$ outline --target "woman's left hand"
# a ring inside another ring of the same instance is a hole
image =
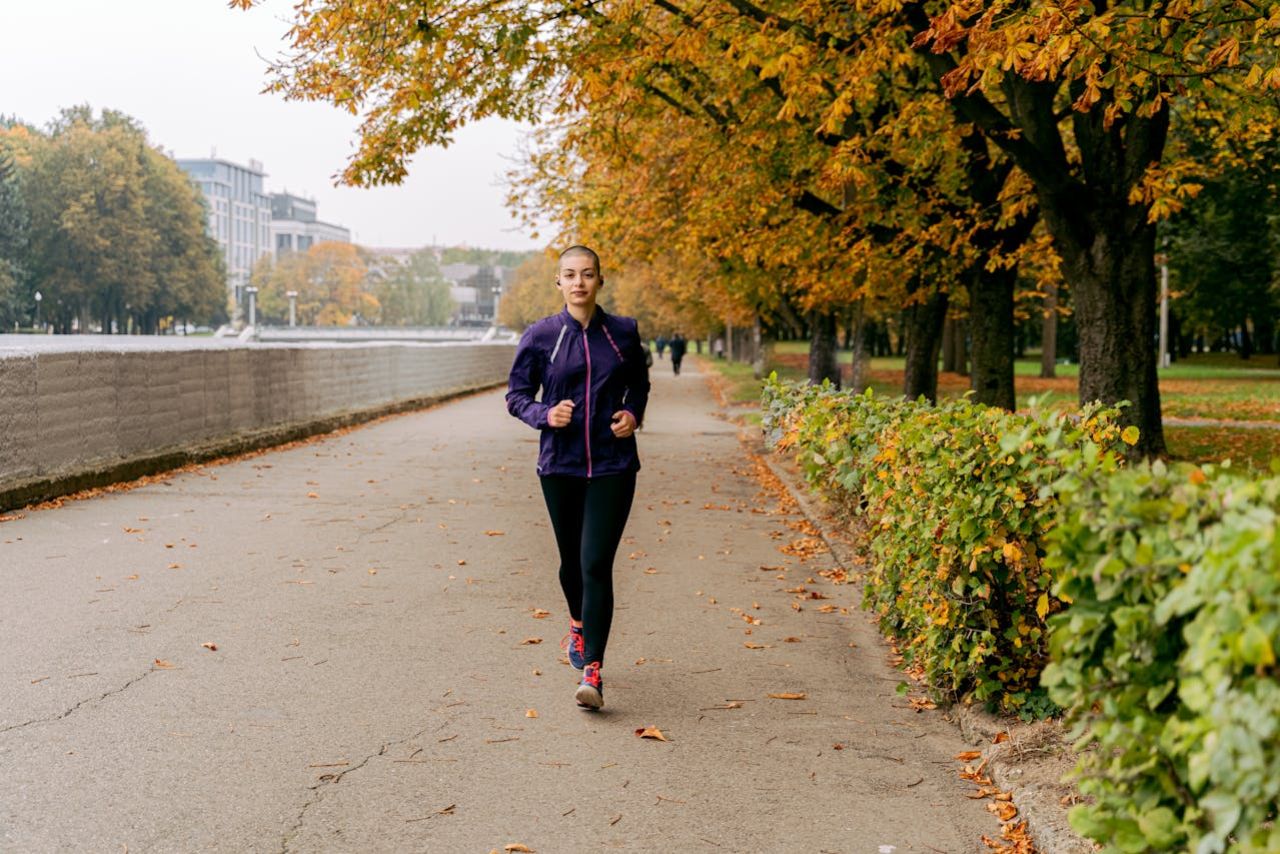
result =
[[[636,421],[634,415],[630,412],[626,410],[620,410],[612,414],[611,429],[614,435],[618,438],[626,438],[631,436],[635,433],[636,427]]]

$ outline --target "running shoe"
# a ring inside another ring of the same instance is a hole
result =
[[[581,627],[571,625],[569,633],[560,642],[560,648],[566,652],[570,665],[576,670],[582,671],[587,662],[585,658],[585,643]]]
[[[599,662],[592,662],[584,667],[582,680],[575,693],[575,700],[580,708],[596,710],[603,706],[603,690]]]

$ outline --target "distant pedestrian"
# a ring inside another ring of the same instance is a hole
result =
[[[521,337],[509,378],[507,411],[541,433],[537,470],[560,556],[559,579],[570,613],[570,630],[563,642],[570,664],[583,672],[574,697],[580,707],[598,710],[603,704],[602,666],[614,608],[612,566],[632,504],[639,462],[634,434],[643,421],[650,386],[644,348],[634,318],[609,315],[595,304],[604,281],[598,255],[586,246],[573,246],[561,253],[556,283],[565,301],[564,311],[533,323]]]
[[[659,360],[663,358],[663,354],[668,345],[668,341],[665,336],[659,335],[655,342]]]
[[[674,374],[678,376],[680,374],[682,361],[687,350],[687,341],[681,333],[677,332],[672,338],[669,343],[672,359],[672,365]]]
[[[723,337],[717,337],[714,342],[712,348],[715,358],[720,359],[724,359],[724,346],[725,346]]]

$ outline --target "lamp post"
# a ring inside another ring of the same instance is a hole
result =
[[[298,293],[299,292],[292,290],[285,292],[289,300],[289,327],[296,327],[296,304]]]
[[[35,310],[35,317],[33,327],[38,330],[40,325],[40,308],[43,297],[40,291],[38,290],[34,292]]]
[[[247,286],[244,291],[248,294],[249,304],[249,327],[256,327],[256,295],[259,289],[254,286]]]

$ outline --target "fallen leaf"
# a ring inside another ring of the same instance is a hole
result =
[[[550,612],[546,610],[538,608],[534,608],[532,615],[534,619],[541,619],[550,616]]]
[[[635,736],[642,738],[647,738],[666,742],[668,740],[664,734],[655,726],[647,726],[635,730]]]
[[[994,737],[992,743],[995,744],[999,744],[1007,741],[1010,737],[1008,731],[1000,731]]]
[[[534,850],[520,843],[512,843],[504,846],[504,850],[507,852],[523,852],[523,854],[533,854]]]
[[[457,565],[462,566],[467,564],[465,563],[467,563],[465,559],[460,559],[457,561]]]
[[[769,645],[760,644],[751,642],[744,642],[744,646],[748,649],[756,650],[769,648]]]
[[[782,693],[770,693],[766,695],[770,698],[785,700],[803,700],[807,698],[807,694],[804,692],[784,692]]]
[[[799,637],[789,636],[782,639],[784,643],[801,643],[802,641]]]
[[[542,643],[543,638],[537,637],[530,637],[520,641],[521,645],[534,645]]]
[[[525,714],[526,718],[537,718],[539,713],[534,709],[528,709]]]
[[[178,563],[171,563],[166,567],[169,569],[180,569],[182,564]]]
[[[954,756],[954,759],[960,761],[969,762],[978,759],[982,755],[980,751],[965,751]]]
[[[316,499],[320,496],[315,492],[308,492],[307,494],[307,498],[312,499]]]
[[[156,658],[153,663],[155,668],[160,669],[172,669],[175,665],[166,660]]]
[[[500,530],[486,530],[485,532],[486,536],[491,536],[489,537],[497,536],[501,536],[505,535],[505,532]]]
[[[1002,821],[1010,821],[1018,815],[1018,809],[1011,803],[1003,802],[987,803],[987,809],[998,817]]]
[[[211,651],[216,651],[218,648],[216,643],[210,642],[203,642],[201,646]]]

